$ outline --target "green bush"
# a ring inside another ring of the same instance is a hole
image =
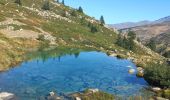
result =
[[[0,0],[0,5],[5,5],[5,0]]]
[[[170,89],[166,89],[168,90],[164,90],[163,93],[163,97],[170,99]]]
[[[170,88],[170,67],[167,65],[161,64],[163,65],[156,64],[152,64],[146,68],[145,67],[144,78],[150,85],[157,86],[163,88]]]
[[[50,4],[48,0],[46,1],[45,1],[42,7],[43,10],[50,10]]]
[[[40,36],[39,34],[37,40],[41,41],[45,41],[45,36],[41,34]]]
[[[170,58],[170,51],[168,51],[164,53],[163,56],[167,57],[165,58]]]
[[[115,100],[115,97],[113,95],[103,92],[100,91],[95,93],[89,93],[88,90],[83,94],[85,95],[80,96],[82,100]],[[87,92],[87,93],[86,94],[86,92]]]
[[[77,13],[76,10],[74,10],[71,12],[71,16],[77,17]]]
[[[92,26],[91,28],[91,32],[94,33],[98,32],[98,30],[96,26]]]

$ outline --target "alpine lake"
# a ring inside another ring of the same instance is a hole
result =
[[[13,93],[22,100],[35,100],[40,97],[47,95],[50,91],[54,91],[60,94],[68,94],[85,90],[91,88],[96,88],[102,91],[124,98],[131,96],[141,96],[147,98],[153,94],[145,88],[149,86],[146,81],[142,78],[138,78],[136,75],[136,71],[134,74],[129,74],[128,71],[131,68],[136,70],[136,66],[132,61],[125,59],[119,59],[115,57],[110,57],[105,53],[97,51],[90,50],[68,49],[67,50],[63,49],[56,49],[52,50],[46,51],[41,51],[33,53],[27,54],[29,60],[23,62],[19,65],[7,71],[0,73],[0,92],[6,91],[7,92]]]

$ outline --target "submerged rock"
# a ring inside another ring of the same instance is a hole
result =
[[[131,74],[135,73],[135,69],[129,69],[128,73],[129,72]]]
[[[0,95],[0,100],[17,100],[15,95],[11,93],[5,92],[1,92]]]

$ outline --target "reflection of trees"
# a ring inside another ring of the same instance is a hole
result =
[[[62,47],[64,48],[56,48],[45,50],[46,49],[42,50],[39,50],[32,53],[27,54],[27,60],[33,60],[37,59],[37,63],[40,59],[41,60],[44,62],[48,60],[49,58],[53,58],[54,59],[58,58],[58,61],[61,61],[61,57],[63,56],[70,55],[74,55],[76,59],[77,58],[78,58],[79,55],[81,51],[88,51],[86,50],[76,49],[70,48],[66,48]]]
[[[78,57],[80,53],[81,52],[75,52],[77,53],[74,53],[75,58],[79,58]]]
[[[61,56],[59,56],[58,59],[59,63],[61,60]]]

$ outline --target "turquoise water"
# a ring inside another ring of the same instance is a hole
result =
[[[135,74],[128,74],[129,67],[136,69],[134,64],[128,60],[123,60],[108,56],[104,53],[92,51],[93,52],[82,52],[78,55],[67,55],[59,57],[52,57],[45,60],[41,60],[41,59],[24,62],[21,65],[10,70],[9,71],[0,73],[0,91],[4,91],[11,92],[15,94],[20,98],[27,100],[35,100],[35,99],[48,94],[51,91],[57,91],[57,93],[63,93],[67,94],[75,92],[84,90],[88,88],[97,88],[103,91],[121,96],[126,96],[145,95],[143,92],[147,84],[145,80],[141,78],[137,78]]]

